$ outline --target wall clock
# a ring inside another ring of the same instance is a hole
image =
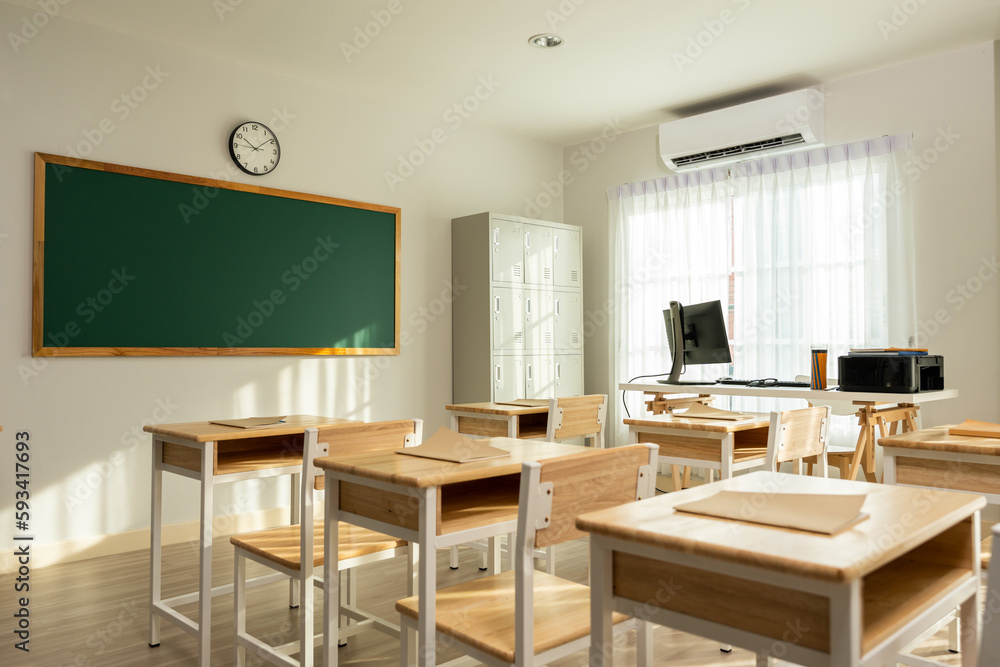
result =
[[[230,156],[238,167],[247,174],[260,176],[272,172],[276,167],[280,158],[280,146],[274,133],[264,124],[254,121],[246,121],[235,127],[230,135],[229,144]]]

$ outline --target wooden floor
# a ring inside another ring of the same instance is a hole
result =
[[[0,599],[0,613],[3,641],[0,651],[0,666],[75,667],[194,666],[197,641],[178,628],[163,620],[160,647],[148,648],[148,551],[138,551],[39,569],[31,573],[31,650],[28,654],[12,649],[11,622],[14,607],[9,576]],[[654,631],[657,664],[749,666],[755,664],[751,653],[737,649],[730,654],[720,653],[717,643],[657,626]],[[274,645],[293,640],[297,628],[297,613],[287,607],[287,583],[279,582],[248,591],[248,628]],[[395,620],[391,604],[405,593],[405,564],[399,559],[366,567],[359,581],[359,605]],[[369,667],[398,666],[398,642],[372,630],[350,640],[349,646],[339,649],[341,664]],[[196,542],[165,547],[164,561],[164,596],[194,591],[197,577]],[[232,632],[232,596],[219,596],[213,601],[213,666],[233,665]],[[557,547],[557,571],[561,576],[585,582],[586,542],[577,540]],[[447,551],[438,552],[439,585],[446,585],[480,575],[476,551],[461,549],[461,569],[452,572],[447,566]],[[215,540],[213,575],[215,585],[232,582],[233,550],[226,537]],[[960,657],[947,652],[943,633],[924,646],[918,653],[957,665]],[[634,635],[630,632],[616,654],[616,664],[634,665]],[[587,664],[586,650],[553,664],[573,667]],[[440,648],[439,663],[459,654]],[[248,665],[262,665],[260,658],[248,655]],[[196,618],[194,604],[181,609]]]

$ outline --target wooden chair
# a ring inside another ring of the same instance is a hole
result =
[[[815,458],[822,476],[826,478],[828,474],[827,451],[827,435],[830,413],[829,406],[821,406],[810,408],[780,412],[771,412],[765,468],[776,472],[782,462],[795,461],[795,473],[801,474],[803,459]]]
[[[488,665],[528,666],[547,663],[565,655],[588,647],[590,640],[590,587],[534,570],[532,562],[535,549],[584,536],[574,525],[577,515],[654,495],[657,450],[654,446],[642,444],[616,448],[588,450],[572,456],[522,464],[515,569],[438,590],[436,596],[437,634],[448,639],[455,648]],[[407,655],[409,638],[418,621],[418,597],[410,597],[395,603],[402,622],[402,655]],[[648,624],[637,620],[639,665],[652,664],[652,645]],[[615,613],[616,632],[632,628],[626,616]]]
[[[546,441],[555,442],[571,438],[584,437],[592,442],[591,447],[604,448],[605,444],[604,439],[607,405],[607,395],[600,394],[550,399],[547,426]]]
[[[315,520],[314,489],[322,488],[323,476],[313,464],[315,457],[328,455],[330,451],[341,454],[392,449],[419,444],[421,436],[422,420],[402,420],[386,422],[362,423],[321,430],[312,428],[305,431],[300,491],[300,524],[233,536],[231,542],[235,548],[235,665],[245,667],[247,647],[267,661],[277,665],[311,667],[313,663],[314,632],[313,589],[324,585],[316,570],[323,566],[324,525],[322,520]],[[272,646],[249,634],[246,629],[246,560],[262,564],[289,577],[298,584],[299,634],[297,640],[278,646]],[[340,633],[341,641],[371,626],[397,638],[400,629],[394,624],[356,608],[356,587],[353,582],[351,568],[391,558],[408,553],[408,543],[390,536],[341,522],[339,526],[339,570],[342,574],[342,618],[347,620]],[[296,652],[300,653],[298,662],[288,656]],[[408,577],[408,592],[412,592],[412,577]]]

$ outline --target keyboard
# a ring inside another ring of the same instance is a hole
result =
[[[811,386],[809,382],[787,381],[779,381],[771,383],[756,385],[757,386],[787,388],[792,387],[802,387],[807,388]],[[716,384],[728,385],[749,386],[750,381],[742,380],[738,380],[730,378],[721,378],[716,381]]]

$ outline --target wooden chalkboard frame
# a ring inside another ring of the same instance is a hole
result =
[[[213,356],[228,355],[241,356],[264,355],[396,355],[400,354],[401,209],[392,207],[247,184],[172,173],[35,152],[34,165],[34,206],[32,356],[60,357],[119,356]],[[46,165],[53,164],[175,182],[210,188],[216,188],[387,213],[395,215],[394,306],[394,347],[378,348],[256,347],[67,347],[46,346],[44,342],[45,238]]]

